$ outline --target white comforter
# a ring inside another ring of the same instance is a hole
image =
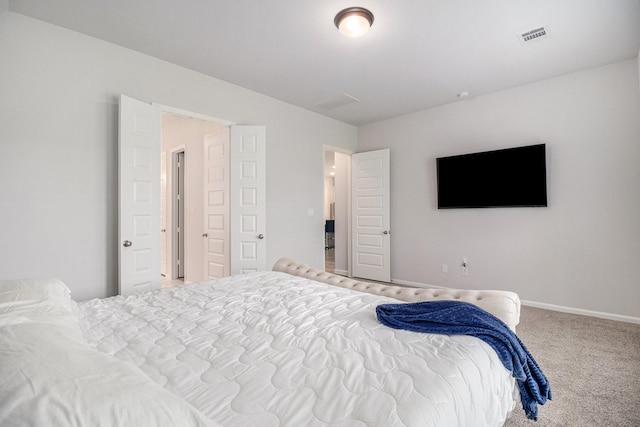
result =
[[[80,304],[81,323],[86,339],[99,350],[137,365],[154,380],[224,426],[435,426],[500,426],[514,406],[514,380],[488,345],[473,337],[423,334],[391,329],[380,324],[376,319],[375,306],[397,300],[352,291],[277,272],[266,272],[233,277],[131,296],[88,301]]]

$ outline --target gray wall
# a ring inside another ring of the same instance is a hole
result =
[[[640,256],[640,98],[638,84],[638,63],[635,59],[539,82],[360,127],[358,151],[391,147],[392,277],[398,281],[470,289],[491,288],[517,291],[522,299],[552,307],[557,306],[640,318],[640,274],[637,269]],[[436,181],[435,158],[443,156],[547,142],[549,208],[438,210],[436,206]],[[460,266],[463,256],[469,257],[470,275],[463,277]],[[442,273],[442,264],[448,264],[449,274]]]
[[[134,51],[10,12],[0,14],[0,179],[1,197],[0,278],[57,277],[68,284],[76,300],[113,295],[117,289],[117,171],[118,97],[121,93],[146,102],[154,102],[242,124],[265,125],[267,133],[267,264],[272,265],[279,257],[290,256],[320,268],[324,259],[323,170],[324,144],[356,150],[357,128]],[[310,208],[316,215],[307,216]]]
[[[67,282],[78,300],[115,294],[117,284],[117,100],[120,93],[148,102],[156,102],[242,124],[261,124],[267,127],[267,202],[268,264],[283,256],[291,256],[320,268],[323,258],[323,166],[324,144],[356,151],[391,147],[392,173],[392,277],[401,282],[467,288],[513,289],[530,302],[640,318],[640,276],[635,269],[640,253],[640,112],[638,60],[634,60],[564,76],[356,128],[148,56],[13,13],[0,13],[0,176],[1,200],[0,277],[57,277]],[[439,156],[542,142],[548,143],[549,207],[544,209],[505,209],[438,211],[435,204],[435,158]],[[470,276],[463,277],[459,267],[463,255],[470,259]],[[441,272],[442,263],[450,266],[448,275]],[[311,207],[316,216],[306,215]]]

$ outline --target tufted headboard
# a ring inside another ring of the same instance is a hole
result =
[[[434,289],[399,286],[360,281],[337,275],[313,268],[289,258],[282,258],[273,265],[273,270],[311,279],[320,282],[368,293],[390,297],[407,302],[418,302],[438,300],[459,300],[471,303],[487,311],[500,319],[514,331],[519,322],[520,314],[520,300],[517,294],[509,291],[487,290]]]

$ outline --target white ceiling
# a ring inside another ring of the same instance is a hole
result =
[[[588,68],[637,57],[640,46],[640,0],[357,0],[107,0],[9,0],[9,10],[74,30],[154,56],[354,125],[363,124],[456,101],[458,93],[465,91],[474,96]],[[349,39],[339,33],[333,23],[335,13],[348,6],[364,6],[375,14],[375,22],[368,34],[359,39]],[[518,34],[544,25],[550,34],[545,38],[523,46],[519,40]],[[346,93],[360,101],[326,110],[318,105],[343,100]]]

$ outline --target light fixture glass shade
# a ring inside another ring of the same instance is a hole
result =
[[[359,7],[352,7],[340,11],[336,16],[334,20],[335,25],[343,35],[354,38],[362,36],[368,31],[374,20],[373,14],[369,10]]]

